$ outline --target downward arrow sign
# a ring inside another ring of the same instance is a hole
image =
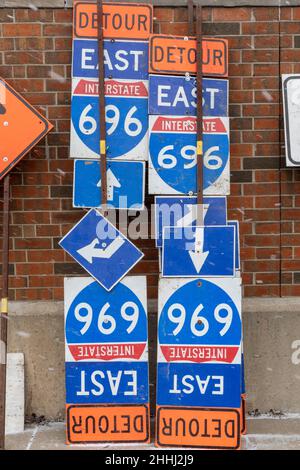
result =
[[[111,169],[108,169],[107,174],[107,199],[108,201],[112,201],[114,196],[114,188],[120,188],[121,186],[120,182],[118,180],[115,176]],[[97,184],[97,187],[101,187],[101,178]]]
[[[99,258],[106,259],[111,258],[114,253],[122,246],[125,240],[120,237],[116,237],[108,247],[104,248],[96,248],[97,244],[98,246],[100,242],[97,237],[89,244],[77,250],[77,254],[78,253],[91,264],[93,263],[93,258]]]
[[[195,237],[195,247],[194,251],[190,250],[189,254],[194,265],[196,271],[199,275],[199,273],[206,259],[209,254],[209,251],[203,252],[204,238],[204,227],[198,227],[196,228]]]

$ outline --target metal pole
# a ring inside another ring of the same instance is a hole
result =
[[[202,6],[197,3],[196,12],[196,42],[197,64],[197,71],[196,75],[197,87],[197,159],[197,225],[203,225],[203,155],[203,120],[202,97],[202,24]]]
[[[100,137],[100,150],[99,154],[100,158],[101,184],[101,204],[102,210],[105,214],[105,210],[107,203],[107,180],[106,173],[107,169],[106,158],[106,136],[105,113],[105,102],[104,57],[103,25],[103,5],[102,0],[98,0],[97,7],[98,29],[98,52],[99,74],[99,78],[98,82],[99,88],[99,115]]]
[[[7,339],[8,292],[9,270],[9,181],[10,177],[8,173],[4,180],[4,194],[3,217],[3,232],[2,239],[3,237],[2,258],[2,292],[0,318],[0,449],[5,449],[5,422],[6,388],[6,361]]]
[[[189,27],[188,28],[188,32],[189,36],[193,36],[194,34],[194,7],[193,0],[188,0],[188,23]]]

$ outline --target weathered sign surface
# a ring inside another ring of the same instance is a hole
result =
[[[109,293],[91,278],[65,278],[66,389],[66,397],[68,417],[68,433],[70,442],[99,441],[146,441],[149,436],[149,419],[148,408],[149,404],[147,310],[147,300],[146,277],[142,276],[124,277],[124,279]],[[91,420],[99,420],[97,433],[92,426],[84,425],[87,410]],[[81,414],[81,420],[77,424],[78,434],[73,420]],[[120,431],[110,433],[111,427],[116,426],[117,421]],[[111,413],[105,414],[106,406],[111,407]],[[131,434],[130,429],[135,431],[136,437]],[[141,418],[140,411],[144,410]]]
[[[284,74],[282,77],[283,99],[284,113],[285,141],[286,159],[286,165],[291,167],[296,166],[300,166],[300,141],[299,137],[300,119],[300,74]]]
[[[240,439],[240,421],[239,408],[241,404],[241,280],[237,278],[229,279],[221,279],[195,278],[191,280],[178,278],[170,280],[162,278],[159,283],[158,354],[157,379],[157,445],[192,446],[214,448],[238,448]]]
[[[143,209],[144,205],[145,185],[145,162],[133,161],[119,161],[107,160],[107,171],[106,175],[107,181],[107,203],[111,206],[117,209]],[[74,160],[73,202],[73,207],[97,208],[101,206],[101,173],[100,162],[95,160]]]
[[[197,64],[196,38],[192,37],[163,35],[150,35],[149,66],[149,73],[172,74],[179,74],[183,75],[187,73],[196,74]],[[228,41],[224,39],[214,38],[202,38],[202,67],[203,75],[208,76],[215,76],[228,77]]]
[[[124,236],[120,231],[95,209],[91,209],[59,242],[60,246],[66,251],[92,276],[109,292],[132,268],[144,255],[135,245]]]
[[[4,80],[0,78],[0,175],[0,180],[53,128],[52,124],[45,118]]]
[[[197,191],[197,165],[196,136],[197,122],[195,117],[171,116],[149,116],[149,194],[180,194],[191,195]],[[229,152],[229,119],[225,117],[208,117],[203,119],[203,195],[227,195],[230,191]]]

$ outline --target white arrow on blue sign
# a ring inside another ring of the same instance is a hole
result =
[[[112,224],[95,209],[91,209],[59,242],[60,246],[67,252],[92,276],[107,290],[110,291],[133,267],[144,255],[134,244],[130,241]]]
[[[182,194],[191,195],[197,191],[197,164],[196,137],[197,121],[195,117],[169,116],[149,116],[149,194]],[[203,195],[227,195],[230,191],[229,156],[229,119],[225,117],[205,117],[203,121]]]
[[[104,66],[105,78],[115,79],[136,80],[148,80],[148,42],[138,41],[104,40]],[[73,42],[72,77],[85,78],[98,78],[99,73],[98,60],[98,40],[76,39]]]
[[[235,227],[231,226],[198,226],[194,227],[165,227],[163,233],[162,272],[163,277],[194,277],[198,276],[217,277],[233,277],[235,274]]]
[[[107,203],[111,206],[117,209],[143,209],[144,205],[145,181],[145,162],[133,161],[117,161],[107,160]],[[101,207],[101,175],[100,162],[93,160],[74,160],[74,167],[73,196],[73,207],[77,207],[92,208]]]
[[[106,137],[106,158],[132,160],[148,160],[148,82],[139,80],[107,79],[105,83],[105,107]],[[72,88],[71,117],[71,134],[70,155],[74,158],[99,158],[99,143],[100,139],[99,116],[99,85],[96,79],[73,79]]]
[[[169,115],[196,116],[197,109],[197,96],[196,79],[191,77],[164,75],[153,75],[149,74],[149,114],[154,115]],[[203,88],[203,116],[228,116],[228,80],[218,79],[203,78],[202,86]]]
[[[198,406],[239,408],[241,401],[241,343],[242,339],[241,318],[241,279],[236,278],[228,279],[198,279],[161,279],[159,283],[158,355],[157,380],[157,404],[175,406]]]
[[[167,226],[175,226],[180,227],[195,226],[197,217],[197,201],[196,197],[166,196],[155,196],[155,221],[156,247],[162,247],[162,240],[163,228]],[[227,204],[226,197],[204,197],[203,201],[204,203],[203,213],[204,217],[204,225],[227,225]]]
[[[148,354],[146,276],[127,276],[109,293],[91,278],[65,278],[65,325],[66,347],[66,395],[67,403],[126,403],[137,404],[149,402],[148,391]]]

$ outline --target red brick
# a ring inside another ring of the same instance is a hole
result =
[[[213,21],[225,22],[227,21],[231,22],[238,21],[238,22],[243,21],[250,21],[251,19],[251,9],[249,8],[239,8],[241,7],[227,8],[218,7],[212,9],[213,13]]]
[[[3,31],[3,36],[6,37],[30,37],[41,36],[41,25],[36,23],[27,23],[23,24],[17,23],[19,24],[8,23],[10,24],[4,24],[2,25]]]
[[[154,11],[154,15],[155,19],[159,21],[163,21],[172,22],[174,19],[174,10],[173,8],[163,7],[156,7]]]

